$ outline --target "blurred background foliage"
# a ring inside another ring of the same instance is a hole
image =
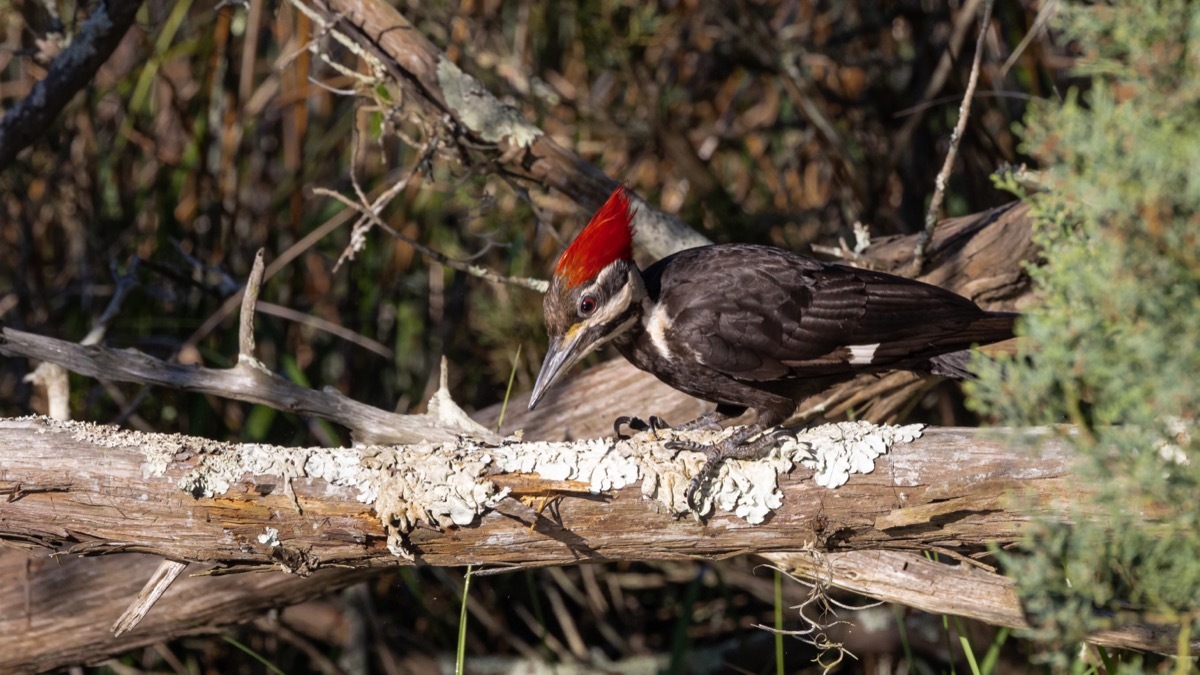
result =
[[[409,245],[375,230],[354,260],[334,269],[349,240],[349,212],[311,189],[382,191],[422,162],[422,148],[383,128],[380,115],[347,93],[353,82],[308,55],[313,26],[286,1],[149,0],[120,48],[47,134],[0,173],[0,320],[11,327],[80,340],[122,282],[137,281],[104,341],[188,363],[227,366],[236,353],[236,317],[220,308],[237,293],[258,248],[284,263],[264,286],[257,325],[259,356],[267,365],[310,387],[332,386],[361,401],[399,411],[419,409],[435,385],[438,360],[450,358],[453,396],[470,410],[499,402],[513,371],[517,389],[531,387],[544,347],[539,295],[525,289],[494,285],[429,263]],[[966,82],[977,30],[978,0],[659,2],[592,0],[399,2],[401,12],[453,60],[563,144],[715,240],[769,243],[798,251],[845,237],[859,221],[878,236],[919,229]],[[467,654],[589,664],[647,659],[649,670],[773,670],[768,637],[752,625],[773,623],[771,580],[748,559],[715,564],[683,563],[551,569],[474,580]],[[1147,88],[1196,71],[1186,55],[1161,53],[1163,78],[1147,80],[1123,57],[1157,45],[1150,33],[1129,44],[1115,20],[1107,33],[1053,28],[1054,0],[997,2],[974,106],[948,191],[948,216],[977,211],[1013,199],[989,178],[1003,164],[1033,161],[1074,165],[1094,157],[1060,152],[1080,139],[1052,129],[1069,122],[1084,137],[1095,102],[1127,105]],[[421,672],[453,649],[462,577],[457,570],[401,569],[334,598],[297,607],[229,633],[288,672]],[[509,275],[545,277],[563,244],[589,216],[564,198],[434,158],[381,215],[396,231],[435,249]],[[343,444],[341,429],[233,401],[73,378],[73,416],[148,430],[287,444]],[[958,635],[997,654],[993,669],[1023,668],[1042,647],[982,626],[890,609],[854,614],[857,661],[844,661],[842,671],[937,672],[967,664]],[[53,50],[51,6],[69,36],[89,10],[89,3],[0,0],[0,108],[10,108],[42,76]],[[194,638],[129,655],[113,668],[255,673],[261,667],[224,641]],[[44,411],[45,402],[23,379],[29,363],[0,360],[0,416]],[[1115,46],[1092,72],[1072,70],[1082,43],[1093,48],[1099,35]],[[1136,123],[1164,134],[1192,111],[1145,104],[1154,122]],[[788,670],[819,672],[813,648],[788,640]],[[1066,97],[1069,86],[1087,92],[1093,71],[1113,82],[1093,98]],[[980,402],[987,414],[1016,424],[1031,415]],[[1088,191],[1116,201],[1122,173]],[[1182,23],[1158,26],[1168,38],[1197,25],[1185,12]],[[1181,176],[1160,194],[1185,195],[1195,183]],[[992,380],[978,395],[994,402],[1005,384]],[[1015,127],[1038,101],[1025,142]],[[1154,175],[1153,152],[1144,149],[1140,171]],[[1083,187],[1082,174],[1056,184],[1065,190]],[[1160,224],[1192,213],[1158,210]],[[1075,117],[1053,117],[1065,97]]]

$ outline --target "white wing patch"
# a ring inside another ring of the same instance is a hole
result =
[[[662,358],[669,361],[674,359],[666,333],[669,323],[665,305],[657,302],[654,306],[646,320],[647,331],[650,337],[651,342]]]
[[[849,363],[855,365],[868,365],[873,363],[875,354],[881,343],[875,343],[864,345],[851,345],[847,347],[850,353]]]

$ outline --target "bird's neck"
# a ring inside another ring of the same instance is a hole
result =
[[[633,285],[631,307],[636,307],[638,311],[638,319],[626,330],[613,340],[613,344],[625,358],[641,369],[646,370],[650,364],[644,362],[645,343],[648,339],[648,331],[656,317],[655,309],[658,305],[656,294],[649,292],[645,278],[640,270],[634,267],[630,275],[629,283]]]

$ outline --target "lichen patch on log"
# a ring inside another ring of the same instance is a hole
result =
[[[438,528],[469,526],[509,495],[510,489],[497,486],[488,476],[497,473],[536,475],[547,481],[572,481],[595,493],[619,490],[641,481],[642,496],[659,502],[672,514],[687,514],[686,490],[706,458],[700,453],[669,451],[664,443],[675,438],[709,444],[730,431],[645,432],[630,439],[594,439],[575,442],[519,442],[513,439],[498,443],[463,436],[457,443],[421,443],[403,446],[360,446],[348,448],[293,448],[256,444],[237,444],[175,436],[146,434],[93,424],[44,420],[45,426],[69,431],[75,438],[110,447],[139,447],[145,457],[144,476],[176,476],[176,487],[196,498],[221,499],[248,479],[263,485],[265,477],[279,477],[294,499],[293,481],[322,479],[332,488],[350,488],[360,502],[373,508],[387,534],[388,548],[394,555],[413,557],[406,537],[417,527]],[[775,432],[780,445],[762,460],[727,460],[704,491],[697,515],[730,512],[752,524],[760,524],[783,503],[778,478],[799,465],[813,472],[815,483],[833,489],[845,483],[851,474],[872,472],[875,459],[898,443],[910,442],[921,435],[921,425],[882,426],[864,422],[844,422],[795,431]]]

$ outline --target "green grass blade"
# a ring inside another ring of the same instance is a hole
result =
[[[960,644],[967,659],[972,675],[981,675],[981,672],[962,622],[958,617],[954,617],[955,630],[958,633]]]
[[[777,675],[784,675],[785,671],[784,649],[783,619],[782,574],[777,568],[774,572],[774,600],[775,626],[776,632],[774,636]]]
[[[507,407],[510,397],[521,352],[522,345],[518,344],[517,350],[513,360],[513,364],[508,381],[505,395],[502,403],[502,407],[497,422],[497,433],[500,433],[503,423]]]
[[[472,571],[472,566],[468,565],[464,580],[461,603],[459,629],[456,650],[456,658],[455,671],[456,675],[462,675],[464,671],[465,653],[465,644],[467,632],[467,602]]]
[[[989,675],[994,672],[1001,650],[1007,639],[1010,633],[1010,629],[1006,627],[1002,627],[997,632],[988,651],[985,655],[980,667],[981,672],[985,675]]]
[[[280,675],[285,675],[284,671],[279,668],[254,650],[243,644],[237,640],[227,635],[221,635],[223,640],[259,662],[271,672]]]
[[[906,626],[904,618],[904,609],[899,605],[892,604],[893,612],[896,619],[898,634],[905,657],[905,663],[909,673],[917,672],[911,645],[908,638]]]

